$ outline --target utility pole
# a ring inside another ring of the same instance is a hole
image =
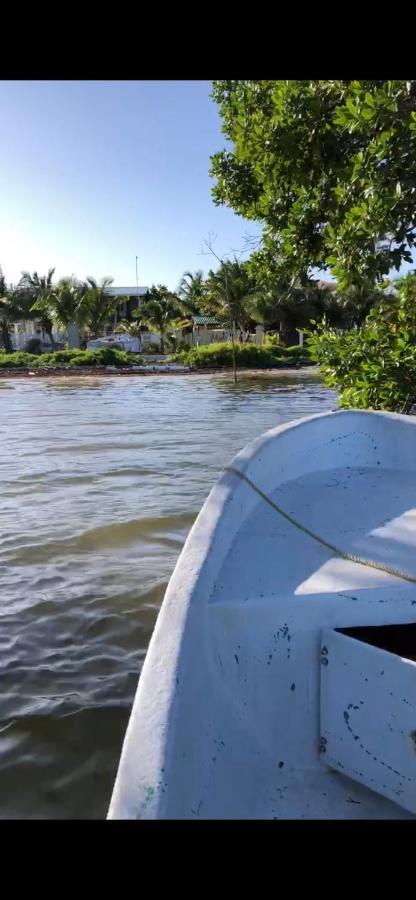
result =
[[[135,258],[136,266],[136,279],[137,301],[137,307],[138,309],[140,304],[139,297],[138,274],[138,257],[137,254]],[[142,343],[141,336],[140,334],[139,342],[139,346],[140,352],[142,349]]]

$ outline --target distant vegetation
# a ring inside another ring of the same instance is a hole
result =
[[[324,317],[333,327],[349,327],[359,324],[380,296],[377,289],[359,290],[350,288],[342,292],[336,289],[336,285],[320,282],[310,278],[295,282],[271,277],[263,282],[252,274],[249,261],[230,260],[222,260],[216,270],[210,270],[204,279],[202,271],[185,273],[176,291],[169,290],[165,284],[152,285],[142,305],[132,312],[133,321],[119,320],[116,328],[121,332],[138,337],[144,327],[159,335],[161,350],[174,351],[193,329],[193,316],[206,316],[217,321],[237,341],[260,325],[268,332],[278,332],[280,344],[291,346],[298,342],[298,332],[310,326],[312,320],[320,321]],[[43,342],[40,335],[30,338],[25,349],[36,354],[48,341],[54,350],[53,325],[64,331],[74,324],[84,338],[103,335],[108,327],[114,327],[119,307],[127,299],[107,294],[113,279],[105,278],[98,282],[91,276],[83,282],[72,276],[53,284],[53,268],[45,276],[23,272],[19,284],[13,289],[9,288],[0,269],[0,348],[9,353],[13,351],[12,334],[14,323],[33,319],[40,326]]]

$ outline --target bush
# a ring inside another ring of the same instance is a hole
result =
[[[15,352],[10,354],[0,353],[0,368],[4,369],[25,367],[38,368],[82,367],[105,366],[127,367],[133,365],[143,364],[143,359],[141,355],[109,347],[93,351],[71,350],[64,350],[36,355],[24,352]]]
[[[154,355],[161,354],[161,351],[160,346],[153,343],[149,343],[149,344],[142,345],[142,352],[146,355]]]
[[[165,340],[165,344],[171,354],[178,353],[183,351],[187,352],[190,348],[189,343],[182,338],[175,335],[169,335]],[[160,350],[156,351],[160,353]]]
[[[133,364],[137,365],[143,362],[141,355],[110,347],[106,347],[93,351],[81,351],[82,356],[78,356],[73,359],[70,364],[71,366],[107,366],[126,367]]]
[[[410,274],[396,283],[398,291],[397,297],[387,296],[368,316],[361,327],[342,333],[321,325],[312,333],[308,333],[308,345],[312,359],[319,362],[327,384],[340,390],[340,407],[364,408],[408,412],[416,400],[416,274]]]
[[[0,369],[6,369],[21,368],[31,366],[35,364],[39,357],[33,355],[25,352],[15,352],[10,354],[0,353]]]
[[[279,347],[283,354],[289,357],[294,357],[297,361],[302,362],[302,361],[309,362],[311,359],[309,351],[306,346],[295,345],[288,347]]]
[[[290,365],[295,365],[298,361],[298,357],[292,353],[287,353],[280,347],[264,347],[250,343],[235,343],[236,366],[247,368],[279,368]],[[232,346],[230,342],[215,343],[198,347],[194,347],[168,357],[168,361],[177,362],[196,368],[232,367],[233,362],[232,353]]]
[[[26,343],[23,350],[27,353],[36,355],[42,353],[42,342],[38,337],[34,337],[29,339]]]
[[[284,346],[281,340],[279,332],[266,332],[264,340],[264,346],[269,348],[274,347],[279,347],[281,350]]]
[[[38,359],[38,366],[41,367],[45,366],[50,367],[58,367],[70,364],[72,360],[80,355],[82,355],[83,351],[76,349],[65,349],[42,354]]]
[[[79,367],[110,366],[122,367],[142,363],[142,357],[138,354],[133,354],[125,351],[110,347],[104,347],[97,350],[66,350],[58,351],[37,357],[36,367],[40,368],[45,367],[50,368],[68,366],[72,368]]]

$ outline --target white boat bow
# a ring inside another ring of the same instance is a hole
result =
[[[190,533],[170,581],[144,664],[126,734],[108,818],[241,819],[306,818],[413,818],[416,811],[416,643],[412,626],[416,619],[416,418],[385,413],[344,411],[310,417],[272,429],[238,454],[229,470],[225,471],[211,492]],[[381,568],[352,561],[352,557],[378,564]]]

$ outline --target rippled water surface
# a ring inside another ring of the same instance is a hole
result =
[[[105,817],[128,717],[145,653],[170,574],[192,523],[221,470],[248,441],[281,422],[337,406],[334,393],[325,389],[315,374],[304,370],[287,375],[241,376],[236,388],[229,375],[215,376],[72,378],[0,381],[0,817],[100,818]]]

